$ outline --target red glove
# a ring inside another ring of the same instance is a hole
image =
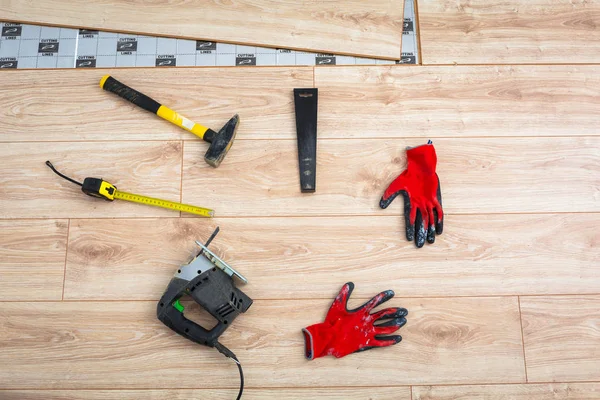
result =
[[[417,248],[423,247],[426,238],[429,243],[435,243],[435,234],[441,235],[443,231],[443,216],[441,190],[438,176],[436,172],[437,156],[433,145],[430,140],[427,144],[412,148],[407,150],[407,169],[400,174],[388,187],[381,198],[380,207],[386,209],[398,194],[402,194],[404,198],[404,210],[406,225],[406,236],[409,241],[415,240]]]
[[[376,347],[384,347],[399,343],[403,338],[399,335],[387,336],[406,324],[407,309],[401,308],[389,308],[370,314],[374,308],[392,298],[395,293],[391,290],[382,292],[360,307],[353,310],[347,310],[348,299],[354,288],[354,284],[350,282],[344,285],[329,310],[324,322],[307,327],[303,329],[305,344],[305,357],[310,360],[324,356],[331,355],[340,358],[352,353],[366,350]]]

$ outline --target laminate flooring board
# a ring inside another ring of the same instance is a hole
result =
[[[163,140],[195,139],[194,135],[100,88],[99,84],[101,77],[108,74],[198,123],[218,130],[236,113],[240,114],[241,122],[237,135],[238,140],[250,137],[256,138],[295,137],[295,125],[292,90],[297,87],[313,87],[313,69],[309,67],[273,67],[269,68],[147,68],[127,69],[14,71],[0,74],[0,141],[14,141]]]
[[[405,147],[424,143],[419,139],[408,140],[357,139],[353,140],[319,140],[317,156],[317,192],[310,195],[300,194],[298,176],[297,145],[295,140],[266,141],[262,140],[239,141],[218,169],[211,169],[198,155],[202,143],[185,141],[183,176],[183,202],[213,205],[219,216],[291,216],[324,215],[399,215],[403,210],[401,197],[386,210],[379,209],[379,201],[385,189],[406,167]],[[438,160],[437,170],[441,183],[444,211],[450,214],[553,212],[600,212],[600,137],[580,138],[481,138],[435,139]],[[473,224],[477,224],[477,217],[473,217]]]
[[[503,382],[521,382],[525,380],[518,305],[516,297],[482,298],[394,299],[385,305],[408,307],[410,321],[402,330],[404,342],[388,349],[376,349],[339,359],[328,357],[309,362],[303,356],[304,345],[300,328],[322,321],[332,300],[257,300],[243,317],[238,319],[222,337],[222,343],[231,348],[242,362],[248,388],[317,387],[362,387],[384,382],[388,386],[412,384]],[[0,303],[0,386],[4,389],[98,389],[237,388],[238,374],[234,363],[213,350],[201,347],[175,334],[156,319],[156,302],[132,302]],[[372,296],[356,286],[357,297]],[[354,299],[349,306],[359,305],[361,300]]]
[[[528,377],[530,382],[567,381],[600,381],[600,296],[558,296],[556,297],[543,297],[521,298],[520,305],[522,314],[525,350]]]
[[[86,177],[102,178],[115,185],[119,190],[174,201],[180,201],[182,141],[120,142],[89,142],[81,143],[68,142],[5,143],[0,146],[0,155],[2,159],[0,166],[0,218],[61,218],[169,216],[179,215],[174,211],[117,200],[110,202],[85,195],[78,186],[54,174],[45,163],[48,159],[62,173],[81,182]]]
[[[315,84],[319,89],[319,138],[414,138],[505,136],[597,136],[600,119],[597,112],[600,102],[600,66],[444,66],[414,67],[405,66],[341,67],[331,68],[317,67],[314,74]],[[313,69],[309,67],[272,68],[209,68],[12,71],[0,75],[0,141],[167,140],[180,139],[195,140],[191,134],[99,88],[98,83],[102,75],[109,74],[176,110],[191,119],[215,129],[219,128],[236,112],[241,120],[236,142],[246,139],[296,139],[292,88],[313,86]]]
[[[150,389],[146,390],[55,390],[51,391],[37,390],[28,390],[0,391],[0,397],[4,400],[47,400],[49,395],[54,400],[112,400],[116,399],[139,400],[186,400],[195,399],[228,400],[235,399],[238,393],[237,389]],[[391,399],[400,400],[411,400],[410,387],[358,387],[347,388],[337,387],[335,388],[306,388],[248,389],[244,390],[243,399],[248,400],[278,399],[283,400],[320,400],[325,398],[332,400],[387,400]]]
[[[412,388],[413,392],[412,400],[533,400],[597,400],[600,396],[600,383],[551,383],[549,384],[521,384],[470,386],[416,386]]]
[[[597,127],[600,121],[597,111],[600,104],[600,66],[379,66],[375,67],[357,67],[315,68],[315,86],[319,88],[319,137],[387,138],[400,137],[430,138],[511,136],[560,136],[599,135]],[[452,49],[447,54],[456,54]],[[447,50],[453,45],[446,45]]]
[[[0,20],[52,25],[185,38],[284,48],[291,48],[326,53],[348,54],[396,60],[400,58],[404,7],[404,0],[345,0],[342,5],[336,1],[302,1],[239,0],[228,2],[197,0],[185,1],[161,0],[150,3],[142,0],[89,0],[83,5],[77,0],[34,1],[30,0],[7,0],[0,7]]]
[[[60,300],[62,296],[67,240],[67,234],[68,224],[67,220],[0,220],[0,300]]]
[[[600,257],[600,214],[511,214],[507,215],[449,215],[446,219],[446,230],[434,244],[418,251],[404,236],[403,219],[398,216],[367,216],[280,218],[217,218],[213,220],[184,218],[122,219],[117,222],[109,219],[71,220],[65,289],[65,300],[158,300],[175,271],[198,252],[194,240],[204,242],[218,225],[222,231],[211,244],[212,250],[249,279],[245,289],[253,299],[333,298],[343,282],[354,280],[366,296],[391,288],[401,297],[558,294],[600,292],[600,265],[596,262]],[[528,230],[514,227],[536,227]]]
[[[459,0],[418,0],[420,42],[423,64],[493,64],[516,63],[596,63],[600,61],[600,1],[595,0],[573,1],[549,0]]]

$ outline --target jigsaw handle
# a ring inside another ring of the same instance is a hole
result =
[[[222,332],[216,332],[214,328],[210,331],[207,330],[198,324],[186,318],[182,312],[169,304],[165,304],[161,320],[164,323],[170,328],[179,334],[197,343],[211,347],[215,347],[218,339],[218,335]]]

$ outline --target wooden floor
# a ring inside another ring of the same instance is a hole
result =
[[[0,72],[0,399],[233,399],[238,391],[237,367],[215,351],[193,344],[171,332],[155,318],[156,303],[174,271],[196,251],[194,240],[205,240],[217,225],[222,230],[210,247],[250,280],[243,290],[256,301],[246,314],[237,319],[221,340],[241,358],[246,377],[246,399],[505,400],[600,399],[600,64],[591,63],[600,55],[592,45],[585,56],[554,65],[525,57],[502,64],[502,49],[497,50],[497,65],[138,69]],[[305,361],[301,328],[322,320],[339,287],[349,280],[356,284],[351,307],[387,288],[397,292],[389,304],[410,310],[402,344],[343,357]],[[401,199],[384,211],[377,206],[384,188],[405,166],[405,147],[423,143],[430,138],[436,146],[446,219],[444,234],[420,250],[405,240]],[[108,72],[194,119],[216,128],[237,112],[243,119],[235,144],[220,168],[212,169],[202,161],[206,145],[193,136],[98,89],[98,80]],[[317,193],[301,194],[299,190],[292,88],[319,87],[319,125]],[[124,190],[215,208],[217,218],[208,220],[123,202],[110,203],[87,197],[75,186],[57,177],[43,164],[48,159],[70,177],[100,176]],[[420,0],[421,17],[434,2]],[[424,61],[430,39],[423,33]],[[571,4],[593,8],[595,1]]]
[[[600,0],[457,0],[417,0],[419,7],[419,16],[423,64],[488,64],[511,63],[600,63]]]

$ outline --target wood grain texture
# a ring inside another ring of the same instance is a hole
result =
[[[315,68],[315,84],[319,89],[319,137],[411,137],[430,138],[434,137],[531,136],[560,136],[599,135],[597,127],[600,120],[597,111],[600,104],[600,66],[411,66],[341,67],[333,68]],[[452,49],[446,54],[457,54]]]
[[[185,1],[161,0],[150,2],[142,0],[92,0],[86,2],[84,8],[78,0],[33,1],[29,0],[7,0],[0,4],[0,20],[45,24],[56,26],[81,27],[104,30],[217,41],[285,48],[305,49],[317,52],[348,54],[381,58],[396,59],[400,58],[404,4],[404,0],[374,0],[367,2],[360,0],[346,0],[341,8],[336,1],[287,0],[283,1],[257,0],[214,1],[198,0]],[[130,18],[133,12],[137,18]]]
[[[62,296],[67,240],[67,233],[68,225],[67,220],[0,220],[0,301],[11,300],[60,300]]]
[[[559,214],[555,215],[478,215],[474,224],[473,217],[449,215],[446,220],[447,229],[434,245],[418,252],[404,237],[403,220],[399,217],[327,217],[243,219],[239,218],[203,219],[174,218],[119,220],[117,230],[112,219],[71,220],[65,289],[65,300],[158,300],[166,284],[179,266],[188,262],[198,251],[194,240],[205,241],[217,225],[222,231],[212,244],[213,250],[250,279],[244,290],[256,299],[328,298],[344,281],[354,281],[367,293],[376,293],[388,287],[395,290],[397,295],[406,297],[532,294],[600,293],[598,257],[600,253],[599,214]],[[535,226],[537,229],[514,229],[521,226]],[[144,231],[143,240],[138,237]]]
[[[596,111],[600,105],[600,66],[422,67],[394,66],[366,67],[315,68],[315,82],[319,89],[319,138],[411,137],[520,136],[596,136],[600,119]],[[0,74],[0,87],[7,89],[0,98],[0,141],[164,140],[195,139],[189,133],[98,88],[100,77],[108,73],[200,123],[218,129],[236,112],[242,118],[236,141],[247,139],[296,139],[292,88],[313,86],[313,69],[308,67],[264,68],[126,69],[101,70],[21,71]]]
[[[518,384],[500,385],[470,386],[415,386],[412,388],[413,392],[412,400],[555,400],[559,399],[566,400],[597,400],[600,396],[600,383],[554,383],[550,384]]]
[[[248,138],[295,137],[295,126],[292,90],[296,87],[313,87],[313,69],[309,67],[267,68],[228,68],[128,69],[29,71],[16,71],[0,75],[0,86],[3,90],[0,99],[0,141],[154,140],[195,139],[193,135],[167,122],[100,88],[99,83],[102,76],[108,74],[125,83],[197,122],[217,130],[236,113],[240,114],[241,122],[237,135],[238,140]]]
[[[55,175],[44,163],[49,159],[59,171],[81,182],[86,177],[102,178],[117,186],[120,190],[180,202],[182,142],[178,141],[151,142],[93,142],[77,143],[55,142],[50,144],[40,143],[8,143],[0,146],[0,218],[43,218],[165,216],[178,212],[122,201],[110,202],[85,195],[78,186]],[[208,208],[208,204],[197,204]]]
[[[367,214],[374,215],[399,215],[403,210],[401,198],[386,210],[379,209],[379,201],[384,190],[405,168],[405,147],[423,144],[422,140],[357,139],[353,140],[319,140],[317,155],[317,193],[309,195],[301,194],[298,182],[297,145],[295,140],[265,141],[240,141],[228,155],[228,160],[214,171],[197,156],[201,143],[186,142],[184,148],[183,188],[183,201],[213,205],[219,216],[282,216]],[[476,214],[474,213],[600,211],[600,138],[515,138],[508,141],[502,138],[436,139],[435,144],[438,157],[437,171],[440,178],[445,213]]]
[[[547,297],[521,298],[520,305],[522,314],[525,352],[527,363],[527,373],[530,382],[543,381],[600,381],[600,296],[562,296],[560,297]],[[596,257],[596,263],[600,258]]]
[[[243,361],[248,387],[245,398],[308,398],[428,400],[470,399],[589,400],[598,398],[599,384],[547,383],[551,381],[600,381],[600,279],[600,139],[597,132],[600,66],[431,67],[316,68],[314,84],[321,89],[317,182],[319,189],[313,196],[299,193],[292,87],[313,87],[313,68],[68,71],[37,71],[0,74],[0,300],[0,399],[208,398],[229,399],[237,394],[237,368],[215,351],[198,346],[172,333],[155,318],[156,302],[175,270],[195,253],[194,239],[205,240],[217,225],[223,230],[210,247],[250,279],[244,290],[257,301],[221,338]],[[339,359],[327,358],[305,361],[300,328],[321,321],[335,294],[346,280],[356,282],[351,307],[388,288],[398,295],[388,304],[410,309],[401,344]],[[435,140],[446,215],[445,233],[421,251],[405,240],[401,198],[385,211],[377,205],[384,188],[405,168],[405,146],[422,144],[430,136]],[[234,148],[219,169],[208,168],[202,158],[207,146],[183,131],[97,88],[98,79],[107,72],[203,123],[217,128],[237,111],[243,120]],[[110,203],[87,197],[75,186],[54,175],[43,163],[48,159],[66,174],[81,180],[87,176],[101,177],[128,191],[215,208],[217,219],[183,218],[170,211],[123,202]]]
[[[596,0],[568,1],[551,0],[418,0],[422,58],[423,64],[492,64],[515,63],[596,63],[600,61],[600,28],[600,2]]]
[[[47,400],[50,395],[53,400],[112,400],[116,399],[139,400],[185,400],[196,399],[227,400],[236,399],[238,389],[149,389],[147,390],[56,390],[52,391],[36,390],[28,390],[0,391],[0,397],[4,400]],[[334,400],[411,400],[410,387],[373,387],[363,388],[359,387],[349,388],[336,388],[246,389],[243,395],[244,400],[278,399],[283,400],[319,400],[323,399]]]
[[[518,305],[515,297],[497,298],[398,299],[389,302],[390,306],[403,306],[409,309],[409,322],[402,330],[403,342],[393,347],[356,354],[340,359],[329,357],[310,362],[304,358],[301,328],[320,321],[324,316],[331,300],[256,301],[247,313],[236,321],[220,340],[234,351],[244,366],[247,388],[296,387],[314,388],[332,385],[346,387],[384,384],[389,385],[482,382],[524,382],[524,374]],[[0,386],[4,389],[50,389],[231,388],[236,388],[238,375],[234,364],[215,351],[201,347],[175,334],[158,321],[155,314],[156,302],[75,302],[39,303],[0,303]],[[356,290],[360,297],[374,295],[364,292],[359,285]],[[354,299],[349,306],[360,305],[360,300]]]

